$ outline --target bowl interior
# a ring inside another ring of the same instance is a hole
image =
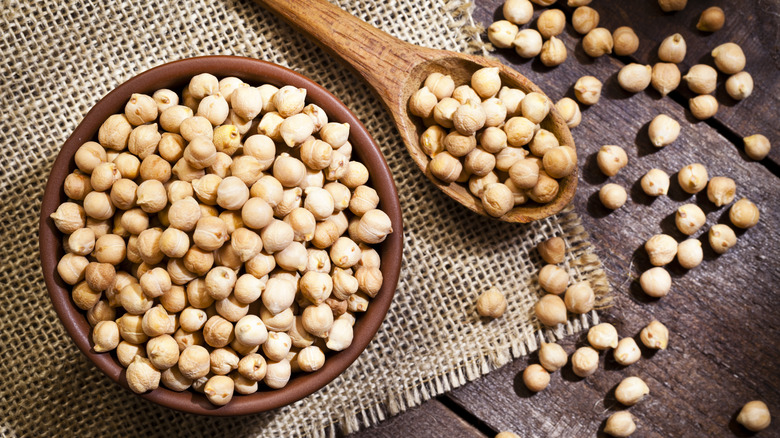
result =
[[[287,386],[279,390],[261,389],[253,395],[236,395],[230,403],[221,407],[213,406],[203,395],[191,391],[175,392],[163,387],[141,395],[144,399],[175,409],[193,413],[224,416],[256,413],[280,407],[298,400],[320,389],[346,369],[361,353],[376,333],[389,307],[397,284],[402,254],[402,218],[396,188],[390,171],[379,149],[360,121],[341,101],[310,79],[278,65],[254,59],[228,56],[212,56],[186,59],[165,64],[142,73],[117,87],[94,106],[64,144],[52,168],[42,202],[40,226],[40,247],[42,268],[51,300],[66,329],[82,352],[113,380],[129,390],[124,375],[124,370],[113,354],[93,352],[89,336],[91,331],[84,312],[74,305],[70,297],[70,286],[63,282],[56,273],[57,262],[63,255],[62,236],[49,217],[66,198],[62,187],[66,176],[75,169],[74,154],[83,143],[96,138],[99,127],[109,115],[122,112],[132,93],[152,94],[156,89],[167,88],[179,92],[195,74],[207,72],[219,77],[235,76],[253,85],[268,83],[278,86],[289,85],[307,89],[307,102],[315,103],[324,109],[330,120],[350,124],[350,141],[357,157],[370,171],[370,183],[378,192],[381,208],[390,216],[394,232],[377,248],[381,257],[384,282],[380,291],[370,304],[367,311],[356,319],[353,344],[345,350],[328,355],[324,366],[316,372],[305,374],[294,374]]]

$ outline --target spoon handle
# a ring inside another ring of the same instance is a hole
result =
[[[254,0],[289,22],[296,30],[308,36],[329,52],[350,66],[371,85],[388,107],[396,107],[399,103],[400,93],[412,69],[431,58],[425,54],[435,51],[404,42],[368,24],[325,0]]]

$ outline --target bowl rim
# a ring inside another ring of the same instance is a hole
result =
[[[359,159],[369,170],[372,185],[377,191],[383,211],[390,217],[393,231],[378,249],[382,258],[383,285],[366,312],[359,316],[355,326],[353,342],[347,349],[330,355],[321,369],[315,372],[293,376],[286,387],[276,390],[265,390],[249,395],[237,395],[225,406],[213,406],[203,395],[189,390],[176,392],[163,387],[137,396],[154,403],[184,412],[217,416],[231,416],[258,413],[288,405],[322,388],[338,376],[355,361],[376,334],[389,309],[398,282],[403,252],[403,228],[400,204],[392,174],[378,146],[359,119],[336,97],[314,81],[294,71],[270,62],[240,56],[202,56],[169,62],[140,73],[115,88],[94,105],[63,145],[51,169],[42,200],[39,230],[39,245],[41,266],[50,299],[59,318],[70,336],[84,355],[112,380],[131,392],[124,376],[124,369],[112,354],[96,353],[91,347],[90,337],[91,331],[84,312],[76,307],[71,300],[70,287],[55,274],[58,261],[63,254],[62,235],[49,217],[66,198],[62,187],[65,177],[76,168],[72,158],[80,145],[96,137],[99,127],[109,115],[121,112],[133,92],[152,94],[157,89],[184,85],[194,75],[207,72],[219,77],[236,76],[255,84],[293,85],[307,90],[307,100],[323,108],[330,120],[350,124],[350,140]]]

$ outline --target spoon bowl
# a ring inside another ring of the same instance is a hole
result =
[[[544,94],[540,88],[520,73],[496,61],[482,57],[422,47],[406,43],[379,30],[324,0],[255,0],[286,20],[296,29],[311,38],[329,52],[343,61],[365,79],[389,111],[411,157],[432,183],[453,199],[476,213],[488,216],[479,199],[469,192],[468,188],[458,183],[444,183],[433,176],[428,170],[429,158],[420,147],[419,140],[425,128],[421,120],[408,111],[408,101],[412,94],[420,88],[429,74],[437,72],[451,76],[457,85],[468,84],[473,73],[484,67],[498,67],[503,84],[527,93],[534,92]],[[559,192],[551,202],[544,204],[530,202],[514,208],[498,219],[509,222],[526,223],[556,214],[572,201],[579,177],[576,171],[559,181]],[[565,122],[552,104],[550,114],[541,122],[541,127],[553,133],[560,144],[576,148],[570,132]]]

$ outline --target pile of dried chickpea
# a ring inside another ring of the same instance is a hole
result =
[[[475,71],[469,83],[456,86],[451,76],[440,73],[433,73],[427,77],[422,87],[412,95],[409,101],[409,109],[412,114],[422,118],[427,128],[420,137],[420,147],[431,159],[427,168],[433,176],[445,183],[460,183],[466,185],[471,193],[478,198],[487,213],[495,217],[503,216],[514,207],[532,201],[545,205],[554,200],[559,191],[559,180],[572,174],[577,169],[577,158],[575,150],[571,146],[561,145],[553,133],[538,126],[548,116],[552,104],[545,95],[536,92],[526,93],[518,89],[503,86],[497,67],[488,67]]]
[[[379,253],[369,245],[381,243],[392,230],[390,218],[380,209],[377,191],[370,187],[367,167],[352,158],[348,124],[329,122],[324,109],[306,101],[306,90],[290,86],[252,86],[235,77],[218,78],[205,73],[193,77],[181,95],[163,88],[151,95],[133,94],[122,113],[110,116],[99,129],[98,142],[87,141],[75,153],[76,170],[65,179],[64,190],[68,198],[50,217],[63,235],[65,252],[57,267],[60,278],[72,287],[73,302],[87,314],[95,352],[115,351],[131,389],[141,394],[162,385],[177,392],[192,388],[216,405],[228,404],[234,393],[249,394],[258,391],[258,381],[273,389],[285,387],[293,372],[314,372],[323,366],[328,351],[342,351],[352,343],[355,315],[364,311],[383,284]]]
[[[746,99],[753,92],[753,78],[745,70],[745,55],[737,44],[727,43],[714,48],[711,53],[716,68],[703,64],[694,65],[683,77],[677,66],[686,56],[686,42],[679,33],[665,38],[658,49],[659,62],[652,66],[633,63],[624,66],[617,74],[618,85],[630,93],[641,92],[651,85],[663,96],[675,90],[683,79],[696,97],[689,100],[689,109],[694,117],[701,120],[715,116],[719,104],[712,94],[716,88],[718,71],[728,76],[725,85],[726,93],[735,100]],[[547,9],[538,16],[535,29],[518,27],[533,21],[534,4],[547,7],[556,0],[505,0],[503,7],[504,19],[491,24],[487,30],[488,39],[497,48],[513,48],[524,58],[539,56],[542,63],[549,67],[560,65],[567,57],[565,45],[555,37],[563,32],[567,17],[560,9]],[[546,264],[537,275],[540,286],[547,293],[535,306],[536,317],[543,326],[554,327],[566,321],[567,311],[576,314],[593,309],[594,294],[587,282],[570,285],[568,273],[556,264],[563,262],[564,242],[558,237],[538,244],[538,252]],[[672,287],[671,275],[662,267],[676,259],[683,268],[691,269],[702,263],[703,253],[700,240],[693,238],[678,243],[672,236],[662,234],[651,237],[644,245],[653,267],[639,277],[640,286],[647,295],[658,298],[667,295]],[[736,182],[731,178],[719,176],[710,178],[704,164],[694,163],[680,169],[677,181],[685,193],[694,194],[706,189],[707,197],[717,208],[731,204],[728,215],[733,226],[745,229],[757,224],[760,214],[757,206],[745,197],[733,203],[736,196]],[[590,4],[592,0],[567,0],[568,7],[575,8],[570,19],[575,31],[583,35],[582,46],[587,55],[594,58],[611,53],[621,56],[632,55],[639,48],[639,39],[631,27],[624,26],[612,31],[598,27],[599,14]],[[627,367],[639,360],[642,354],[632,337],[620,339],[613,325],[603,322],[591,328],[587,337],[590,347],[581,347],[572,356],[572,369],[579,377],[587,377],[597,370],[599,358],[598,350],[612,348],[616,362]],[[539,353],[540,364],[527,366],[522,378],[529,390],[537,392],[548,386],[551,374],[567,363],[567,354],[560,345],[543,343]],[[649,125],[648,131],[651,143],[658,148],[674,143],[681,131],[680,122],[660,113]],[[767,427],[772,419],[767,407],[762,401],[751,401],[744,406],[736,420],[750,431],[760,431]],[[676,227],[687,236],[695,235],[706,223],[706,214],[695,204],[685,204],[678,208],[675,217]],[[612,177],[628,164],[627,153],[620,146],[604,145],[597,154],[597,165],[604,175]],[[616,398],[623,405],[632,406],[650,392],[647,386],[639,377],[627,377],[616,388]],[[583,76],[573,86],[575,97],[583,105],[595,105],[601,97],[602,82],[594,76]],[[500,317],[506,307],[506,299],[497,288],[492,288],[478,297],[477,310],[482,317]],[[715,224],[708,231],[708,242],[715,252],[722,254],[736,244],[737,238],[732,228],[725,224]],[[667,195],[670,185],[669,175],[662,169],[650,169],[640,181],[643,191],[649,196]],[[666,349],[669,334],[667,328],[658,321],[653,321],[639,333],[642,343],[649,349]],[[627,411],[613,413],[607,420],[604,432],[617,437],[630,436],[636,429],[633,416]],[[702,11],[695,28],[703,32],[714,32],[724,27],[726,16],[721,8],[714,6]],[[628,195],[621,185],[609,183],[600,188],[599,199],[607,209],[618,209],[626,203]],[[760,133],[743,138],[746,155],[755,161],[767,156],[771,148],[769,140]],[[576,101],[563,97],[556,105],[571,127],[579,125],[582,116]],[[660,8],[666,12],[683,10],[688,0],[658,0]],[[496,438],[512,438],[518,436],[510,432],[502,432]]]

